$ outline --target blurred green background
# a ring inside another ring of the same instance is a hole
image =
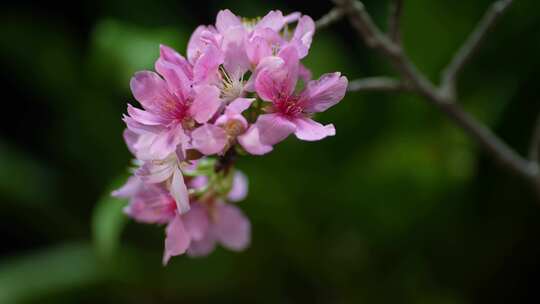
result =
[[[290,138],[265,157],[245,157],[237,165],[250,176],[250,195],[241,205],[253,222],[253,245],[245,252],[234,253],[219,249],[207,258],[175,257],[167,268],[162,267],[163,228],[136,224],[121,215],[122,202],[109,197],[110,190],[124,182],[130,157],[121,136],[123,125],[120,118],[131,98],[128,85],[130,76],[137,70],[152,68],[160,43],[171,45],[184,54],[189,34],[199,24],[212,24],[218,10],[226,7],[243,16],[261,16],[271,9],[306,12],[316,20],[333,6],[327,1],[83,1],[70,3],[19,1],[3,1],[0,7],[0,75],[3,97],[0,124],[0,303],[445,303],[540,303],[534,278],[540,276],[540,206],[527,186],[519,179],[498,168],[473,142],[422,99],[408,94],[350,93],[342,102],[318,118],[336,125],[338,136],[310,144]],[[522,154],[526,151],[536,113],[540,112],[540,24],[538,0],[516,1],[460,79],[461,103]],[[415,63],[434,80],[491,1],[407,0],[404,17],[404,44]],[[317,77],[324,72],[339,71],[352,78],[394,73],[383,59],[363,45],[345,21],[317,33],[306,63]],[[378,23],[385,26],[388,1],[364,1]]]

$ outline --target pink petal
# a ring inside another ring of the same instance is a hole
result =
[[[197,95],[189,109],[190,114],[196,121],[200,123],[204,123],[211,119],[222,104],[219,98],[220,90],[216,86],[210,85],[202,85],[195,88],[195,90]]]
[[[203,82],[207,83],[215,80],[218,76],[218,67],[222,64],[224,60],[224,56],[222,52],[214,45],[211,44],[206,46],[206,47],[194,66],[194,82]]]
[[[320,140],[328,136],[335,136],[335,127],[331,124],[323,125],[309,118],[299,118],[294,121],[296,128],[295,133],[296,137],[302,140],[309,141],[315,141]]]
[[[325,74],[317,80],[308,82],[306,88],[302,94],[303,105],[305,113],[322,112],[339,102],[345,95],[348,83],[347,78],[343,76],[338,72]]]
[[[271,57],[269,57],[261,62],[262,66],[260,72],[258,72],[255,81],[255,89],[261,98],[266,101],[274,101],[283,96],[290,96],[293,92],[295,88],[298,76],[299,62],[297,51],[294,46],[289,45],[280,51],[279,56],[282,60],[281,62]]]
[[[298,12],[294,12],[289,14],[285,16],[284,17],[285,23],[287,24],[292,23],[296,21],[300,18],[301,14]]]
[[[236,170],[234,175],[233,180],[232,188],[228,194],[227,198],[232,202],[236,202],[241,201],[245,199],[248,193],[248,180],[246,175],[240,171]]]
[[[305,85],[306,84],[312,79],[312,74],[311,72],[305,65],[301,64],[299,66],[299,76]]]
[[[249,153],[255,155],[262,155],[268,153],[273,150],[272,145],[263,144],[260,139],[259,133],[259,129],[252,125],[246,132],[238,137],[238,141],[243,148]]]
[[[278,10],[273,10],[275,11],[271,11],[266,15],[256,24],[255,29],[261,29],[268,28],[273,30],[277,32],[281,30],[285,24],[285,19],[283,16],[282,12]]]
[[[224,36],[221,44],[221,48],[224,54],[223,65],[229,75],[234,75],[238,77],[250,68],[250,63],[246,51],[245,41],[246,31],[243,26],[237,26],[230,28]]]
[[[183,99],[187,99],[189,95],[193,76],[193,72],[191,66],[187,61],[187,60],[170,48],[162,45],[160,47],[160,57],[155,64],[155,68],[165,79],[167,83],[169,92],[175,93],[175,94]]]
[[[115,197],[122,198],[128,198],[132,197],[140,190],[142,186],[142,182],[139,178],[135,176],[130,176],[132,177],[129,177],[126,183],[120,188],[112,192],[111,195]]]
[[[249,221],[239,208],[229,204],[221,204],[217,206],[215,228],[216,237],[224,247],[230,250],[237,251],[243,250],[248,246],[250,242],[251,226]]]
[[[256,98],[238,98],[233,101],[227,106],[225,111],[228,113],[233,114],[241,114],[241,113],[249,108],[255,99]]]
[[[255,125],[259,132],[260,141],[264,144],[272,146],[278,143],[283,140],[295,131],[296,127],[294,123],[287,119],[277,114],[264,114],[259,116],[255,124]]]
[[[199,241],[203,239],[206,235],[208,231],[209,224],[209,220],[208,215],[206,209],[198,204],[192,204],[190,211],[183,215],[183,219],[184,225],[186,229],[191,237],[192,241]]]
[[[245,91],[254,92],[256,91],[255,83],[260,73],[264,71],[268,75],[266,76],[271,76],[271,71],[278,69],[282,65],[284,64],[283,59],[277,56],[269,56],[261,59],[252,75],[248,80],[244,87]],[[259,88],[260,92],[259,94],[261,98],[266,101],[271,101],[278,98],[278,92],[272,84],[273,79],[271,77],[268,79],[260,80],[262,83]]]
[[[126,128],[123,133],[123,135],[124,141],[125,141],[129,151],[134,155],[138,154],[137,153],[136,150],[135,145],[138,140],[139,136],[134,132]]]
[[[166,230],[165,249],[163,259],[163,265],[166,265],[172,256],[176,256],[185,253],[190,244],[190,239],[189,235],[186,230],[180,216],[176,216],[167,226]]]
[[[127,215],[138,222],[145,223],[151,223],[162,224],[170,222],[176,215],[176,206],[174,201],[167,191],[156,185],[146,185],[130,202],[130,204],[123,210]]]
[[[159,183],[163,182],[168,179],[173,175],[175,168],[176,164],[170,162],[156,163],[149,161],[142,164],[144,165],[137,169],[135,173],[137,177],[141,178],[142,181],[146,183]]]
[[[306,56],[311,45],[313,36],[315,32],[315,24],[313,20],[308,16],[303,15],[299,20],[292,38],[292,41],[296,47],[298,52],[299,58],[303,58]]]
[[[161,117],[150,112],[138,109],[129,104],[127,109],[128,115],[136,121],[141,124],[150,125],[158,125],[165,124],[169,121]]]
[[[205,155],[209,155],[221,152],[224,148],[227,142],[227,135],[224,130],[220,127],[210,124],[204,124],[192,132],[192,144],[194,148],[198,150]]]
[[[201,35],[204,31],[208,31],[208,27],[202,25],[197,27],[191,36],[188,43],[187,50],[187,56],[188,60],[191,64],[195,64],[195,63],[199,58],[202,54],[203,50],[205,49],[207,44],[201,39]]]
[[[256,36],[250,39],[249,43],[246,43],[246,52],[251,64],[256,66],[264,57],[272,56],[272,47],[262,36]]]
[[[187,188],[184,181],[183,175],[177,165],[174,169],[172,181],[170,186],[170,190],[172,197],[176,200],[177,208],[180,214],[184,214],[190,210],[189,200],[189,196]]]
[[[191,257],[199,257],[206,256],[210,253],[215,249],[216,242],[215,237],[211,231],[213,229],[210,229],[210,230],[205,236],[203,239],[196,241],[192,241],[189,248],[188,247],[187,254]]]
[[[189,183],[189,188],[193,189],[197,189],[202,188],[208,185],[208,177],[203,175],[199,175],[191,179]]]
[[[130,84],[131,90],[134,96],[146,110],[154,111],[160,108],[161,104],[166,104],[168,100],[172,98],[168,91],[166,82],[155,73],[148,71],[143,71],[141,72],[137,72],[131,79]]]
[[[239,17],[233,14],[230,10],[226,9],[218,12],[216,19],[216,27],[219,32],[223,34],[224,33],[231,27],[237,26],[241,26],[243,24],[242,23]]]
[[[156,135],[154,140],[151,144],[148,151],[150,157],[154,159],[164,159],[176,151],[178,145],[181,143],[185,136],[181,125],[177,124],[172,126],[167,130]]]

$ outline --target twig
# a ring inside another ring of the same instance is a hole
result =
[[[442,85],[443,91],[448,94],[455,95],[455,85],[456,79],[459,73],[480,47],[486,35],[495,25],[500,16],[505,12],[512,2],[512,0],[498,0],[491,5],[475,28],[455,55],[447,67],[443,70],[442,79]]]
[[[401,43],[401,19],[403,11],[403,0],[392,0],[390,7],[390,11],[388,27],[388,34],[391,40],[399,44]]]
[[[404,91],[408,91],[412,88],[407,84],[401,81],[387,77],[369,77],[371,78],[366,78],[354,80],[349,82],[348,89],[349,92],[368,91],[385,91],[389,92]]]
[[[537,186],[538,166],[523,158],[500,139],[490,130],[467,113],[458,105],[455,96],[446,94],[444,90],[437,87],[419,71],[397,43],[389,39],[374,23],[361,2],[352,0],[334,0],[337,6],[345,11],[352,25],[364,40],[366,44],[384,54],[398,70],[405,81],[410,84],[413,90],[424,97],[451,119],[471,137],[479,143],[482,148],[491,155],[504,167],[530,181],[534,181]],[[466,50],[470,48],[474,51],[487,30],[493,22],[494,17],[490,17],[480,24],[487,23],[480,26],[479,34],[473,35],[475,38],[468,42],[472,47],[461,48]],[[509,4],[512,0],[499,0],[489,11],[495,10],[495,15],[500,14]],[[458,62],[465,62],[470,55],[471,51],[464,51],[464,55],[458,57]],[[464,63],[457,63],[458,69]],[[488,17],[494,14],[487,12]]]
[[[335,7],[334,8],[315,22],[315,23],[317,30],[319,30],[328,26],[338,21],[345,15],[344,11],[341,8]]]

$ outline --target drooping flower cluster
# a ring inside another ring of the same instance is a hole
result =
[[[191,255],[206,255],[219,243],[230,250],[243,250],[250,242],[250,223],[241,211],[230,203],[243,199],[247,191],[247,178],[232,166],[236,154],[262,155],[272,151],[273,146],[292,134],[301,140],[316,141],[335,134],[334,125],[322,125],[312,119],[313,114],[324,111],[342,100],[347,86],[347,79],[338,72],[323,75],[317,80],[311,80],[311,72],[299,62],[308,54],[315,29],[314,22],[310,17],[296,13],[284,16],[280,11],[272,11],[260,19],[250,20],[242,19],[228,10],[218,12],[215,26],[198,26],[189,40],[186,58],[167,46],[160,46],[160,55],[155,64],[156,73],[151,71],[136,72],[130,83],[132,93],[143,109],[129,105],[124,120],[127,126],[124,137],[129,149],[136,158],[134,174],[125,186],[113,194],[117,196],[131,198],[126,213],[135,220],[146,223],[167,224],[164,263],[172,256],[187,253]],[[295,30],[288,30],[295,23]]]

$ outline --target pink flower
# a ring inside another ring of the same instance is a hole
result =
[[[198,221],[209,224],[201,231],[201,238],[192,240],[186,254],[192,256],[204,256],[209,254],[215,247],[217,243],[230,250],[235,251],[242,251],[250,244],[251,227],[250,222],[240,209],[233,205],[218,202],[210,208],[206,208],[201,205],[192,209],[200,211]]]
[[[144,160],[163,159],[176,151],[179,145],[184,151],[188,140],[187,133],[197,123],[206,123],[220,107],[219,94],[219,89],[211,85],[199,84],[193,81],[194,72],[189,63],[180,55],[170,48],[162,45],[160,49],[160,57],[156,63],[156,70],[161,74],[162,78],[157,74],[149,71],[138,72],[131,80],[130,86],[134,96],[143,106],[144,111],[128,105],[128,115],[124,116],[129,132],[126,136],[129,140],[130,148],[139,159]],[[200,66],[196,65],[195,73]]]
[[[187,253],[191,256],[207,255],[215,248],[215,244],[219,243],[229,250],[240,251],[246,248],[250,241],[250,223],[243,213],[236,207],[218,200],[202,203],[192,203],[189,211],[183,214],[178,213],[174,199],[165,188],[160,185],[143,183],[138,177],[131,177],[123,187],[113,192],[113,196],[131,199],[129,205],[124,209],[125,213],[138,222],[152,224],[166,224],[166,234],[163,264],[167,264],[171,257]],[[247,179],[243,174],[237,171],[234,177],[233,186],[228,196],[233,202],[245,198],[247,191]],[[206,184],[207,180],[192,181],[200,188]]]
[[[244,134],[239,137],[239,141],[246,150],[253,154],[264,154],[271,151],[273,145],[281,141],[293,132],[301,140],[313,141],[322,139],[327,136],[335,135],[335,129],[332,124],[323,125],[311,119],[311,115],[317,112],[322,112],[339,102],[345,95],[348,80],[338,72],[324,75],[316,81],[309,81],[302,92],[294,94],[299,72],[299,59],[296,47],[289,45],[281,50],[278,56],[267,57],[260,65],[260,71],[256,72],[255,88],[260,98],[273,104],[267,114],[260,115],[254,125]]]
[[[205,124],[198,128],[192,132],[192,146],[204,154],[208,155],[223,152],[227,145],[234,144],[236,137],[244,133],[248,127],[248,123],[245,118],[241,115],[243,111],[249,108],[254,99],[252,98],[237,98],[227,106],[226,106],[222,115],[217,118],[214,124]]]

